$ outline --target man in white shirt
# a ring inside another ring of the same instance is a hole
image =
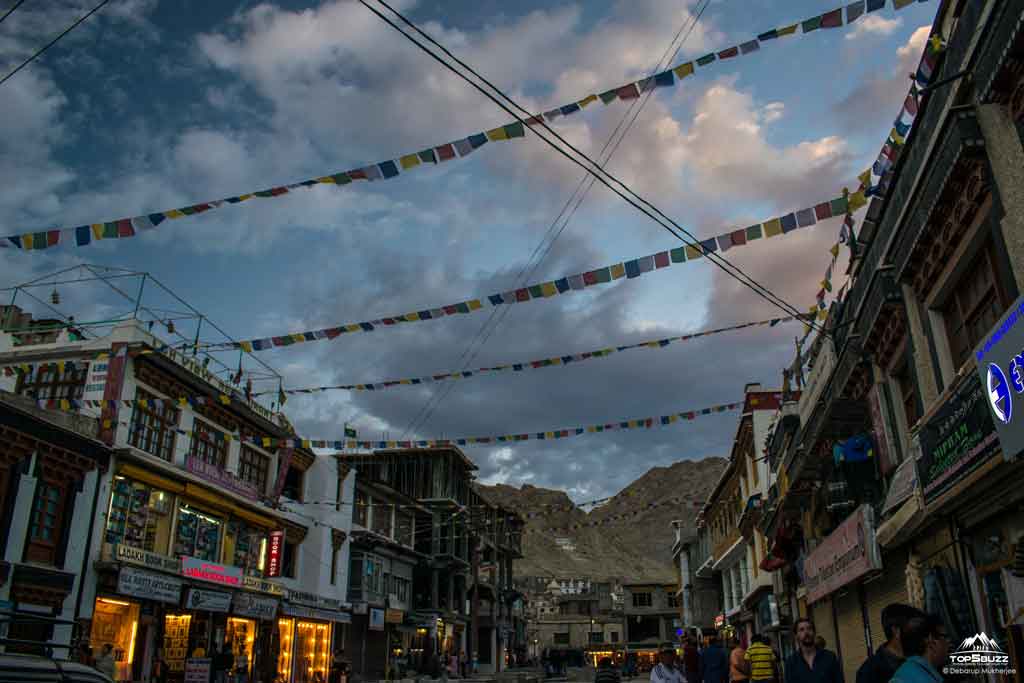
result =
[[[674,648],[663,648],[660,654],[660,662],[652,669],[650,679],[651,683],[686,683],[686,678],[676,666],[676,654]]]

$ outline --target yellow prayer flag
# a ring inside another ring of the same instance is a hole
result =
[[[837,243],[830,248],[830,253],[832,254],[833,258],[837,258],[838,256],[839,248],[839,244]]]
[[[247,353],[252,353],[253,349],[251,342],[247,341],[241,341],[240,344],[241,349]]]
[[[596,426],[588,426],[585,430],[589,433],[595,433],[598,431],[597,430]]]
[[[776,30],[776,35],[779,36],[791,35],[795,33],[799,24],[792,24],[792,25],[780,28]]]
[[[552,366],[553,365],[561,365],[562,361],[560,357],[557,357],[549,359]]]
[[[410,322],[419,320],[418,313],[408,313],[401,317],[405,320]]]
[[[559,293],[554,283],[555,282],[545,282],[541,286],[542,293],[544,297],[550,297],[555,296]]]
[[[406,170],[413,168],[421,164],[421,160],[417,154],[408,154],[400,158],[400,163],[403,169]]]
[[[65,399],[61,399],[60,401],[61,409],[65,411],[67,411],[71,409],[71,405],[69,400]]]
[[[302,439],[304,440],[301,440],[301,447],[304,448],[310,448],[310,440],[306,439]]]
[[[549,439],[553,439],[554,437],[554,432],[545,432],[545,437]]]
[[[357,324],[350,324],[345,326],[346,332],[359,332],[362,328]],[[416,319],[414,318],[407,318],[408,319]],[[409,315],[415,315],[414,313]]]
[[[610,270],[612,279],[619,279],[625,276],[625,271],[624,264],[619,263],[611,266]]]
[[[261,441],[264,448],[269,448],[271,445],[271,438],[267,437],[263,437]]]
[[[57,361],[57,366],[59,374],[63,375],[65,371],[65,362],[63,361]]]
[[[702,250],[695,246],[687,244],[685,246],[685,250],[686,256],[688,261],[699,258],[703,256]]]
[[[226,442],[230,442],[233,440],[233,436],[231,434],[227,433],[223,435]]]
[[[819,321],[823,321],[827,319],[828,312],[827,309],[820,309],[818,313],[818,319]]]
[[[598,99],[597,95],[591,94],[585,98],[581,100],[577,103],[581,108],[584,108]]]
[[[176,209],[168,211],[164,212],[166,218],[176,219],[187,215]]]
[[[93,239],[99,240],[103,238],[103,231],[104,227],[103,224],[91,224],[90,227],[93,237]]]
[[[33,234],[26,234],[21,236],[22,248],[28,250],[32,250],[33,246]]]
[[[763,229],[766,238],[776,236],[782,234],[782,228],[780,218],[775,218],[763,223]]]
[[[869,187],[871,180],[871,169],[868,169],[858,176],[862,187]]]
[[[294,333],[289,335],[294,342],[300,343],[304,342],[305,338],[303,334],[299,333]]]
[[[890,131],[890,136],[897,145],[903,145],[905,142],[905,138],[899,134],[895,127]]]
[[[848,210],[850,214],[867,205],[867,200],[864,191],[859,191],[849,195],[848,200]]]
[[[325,176],[317,179],[318,183],[329,184],[336,184],[336,179],[332,176]]]
[[[254,196],[250,193],[251,194],[247,194],[239,195],[237,198],[239,202],[245,201],[253,197],[251,196]]]
[[[488,140],[492,141],[507,140],[508,138],[507,134],[504,127],[499,127],[486,131],[486,135]]]
[[[646,342],[646,346],[650,348],[659,348],[661,344],[657,341]]]
[[[676,77],[681,80],[694,73],[694,65],[692,61],[680,65],[674,68],[673,71]]]
[[[476,299],[467,302],[468,306],[470,310],[479,310],[482,306],[480,300]]]
[[[678,415],[670,415],[669,418],[669,424],[677,422],[679,418]]]

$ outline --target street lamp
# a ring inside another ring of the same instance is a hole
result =
[[[596,659],[596,655],[593,654],[594,650],[593,632],[595,621],[592,616],[590,619],[590,628],[588,636],[588,646],[592,654],[594,661],[595,669],[597,664]]]

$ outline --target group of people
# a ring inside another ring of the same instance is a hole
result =
[[[717,636],[712,637],[707,647],[699,651],[695,637],[687,637],[684,642],[682,660],[678,658],[674,648],[666,648],[659,654],[659,663],[651,670],[650,683],[845,683],[842,665],[835,653],[827,649],[825,641],[819,636],[811,619],[799,618],[793,627],[795,649],[782,663],[766,637],[755,635],[746,648],[733,638],[728,653]],[[886,641],[858,669],[855,683],[944,683],[942,671],[949,655],[948,637],[942,620],[909,605],[893,603],[882,609],[881,620]],[[594,683],[619,683],[619,675],[609,658],[600,661]]]

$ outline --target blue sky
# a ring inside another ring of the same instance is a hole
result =
[[[214,3],[113,0],[104,10],[3,86],[5,115],[0,120],[0,230],[5,234],[102,221],[238,194],[376,162],[506,123],[508,115],[435,63],[355,2]],[[165,224],[147,236],[43,252],[0,252],[0,287],[80,262],[149,271],[238,338],[251,338],[427,308],[508,289],[580,178],[580,170],[535,139],[487,145],[472,156],[382,182],[296,192]],[[608,168],[700,237],[708,237],[833,197],[873,160],[906,93],[935,11],[936,1],[885,9],[844,28],[775,41],[754,54],[712,66],[649,100]],[[544,430],[676,411],[736,400],[747,381],[778,387],[798,326],[731,333],[658,351],[639,351],[578,366],[459,383],[416,433],[423,438]],[[540,111],[645,75],[698,4],[691,0],[636,0],[616,2],[405,2],[397,5],[526,107]],[[514,307],[475,357],[476,366],[575,352],[774,316],[776,310],[707,263],[695,263],[616,283],[597,291]],[[729,452],[738,418],[732,413],[670,428],[504,448],[467,448],[488,481],[558,486],[580,499],[612,493],[654,465]],[[267,352],[290,386],[368,381],[454,370],[487,317],[477,315]],[[675,246],[671,236],[597,184],[531,279],[546,280]],[[334,438],[347,419],[369,437],[401,435],[429,397],[430,388],[401,388],[372,395],[335,394],[289,400],[288,412],[305,435]],[[729,252],[731,260],[803,310],[811,304],[839,224],[828,220],[815,228]],[[835,8],[819,1],[712,0],[673,64]],[[89,7],[79,2],[28,2],[0,26],[0,64],[14,64]],[[559,133],[594,156],[626,110],[621,101],[554,123]],[[101,309],[85,287],[62,295],[79,320]]]

